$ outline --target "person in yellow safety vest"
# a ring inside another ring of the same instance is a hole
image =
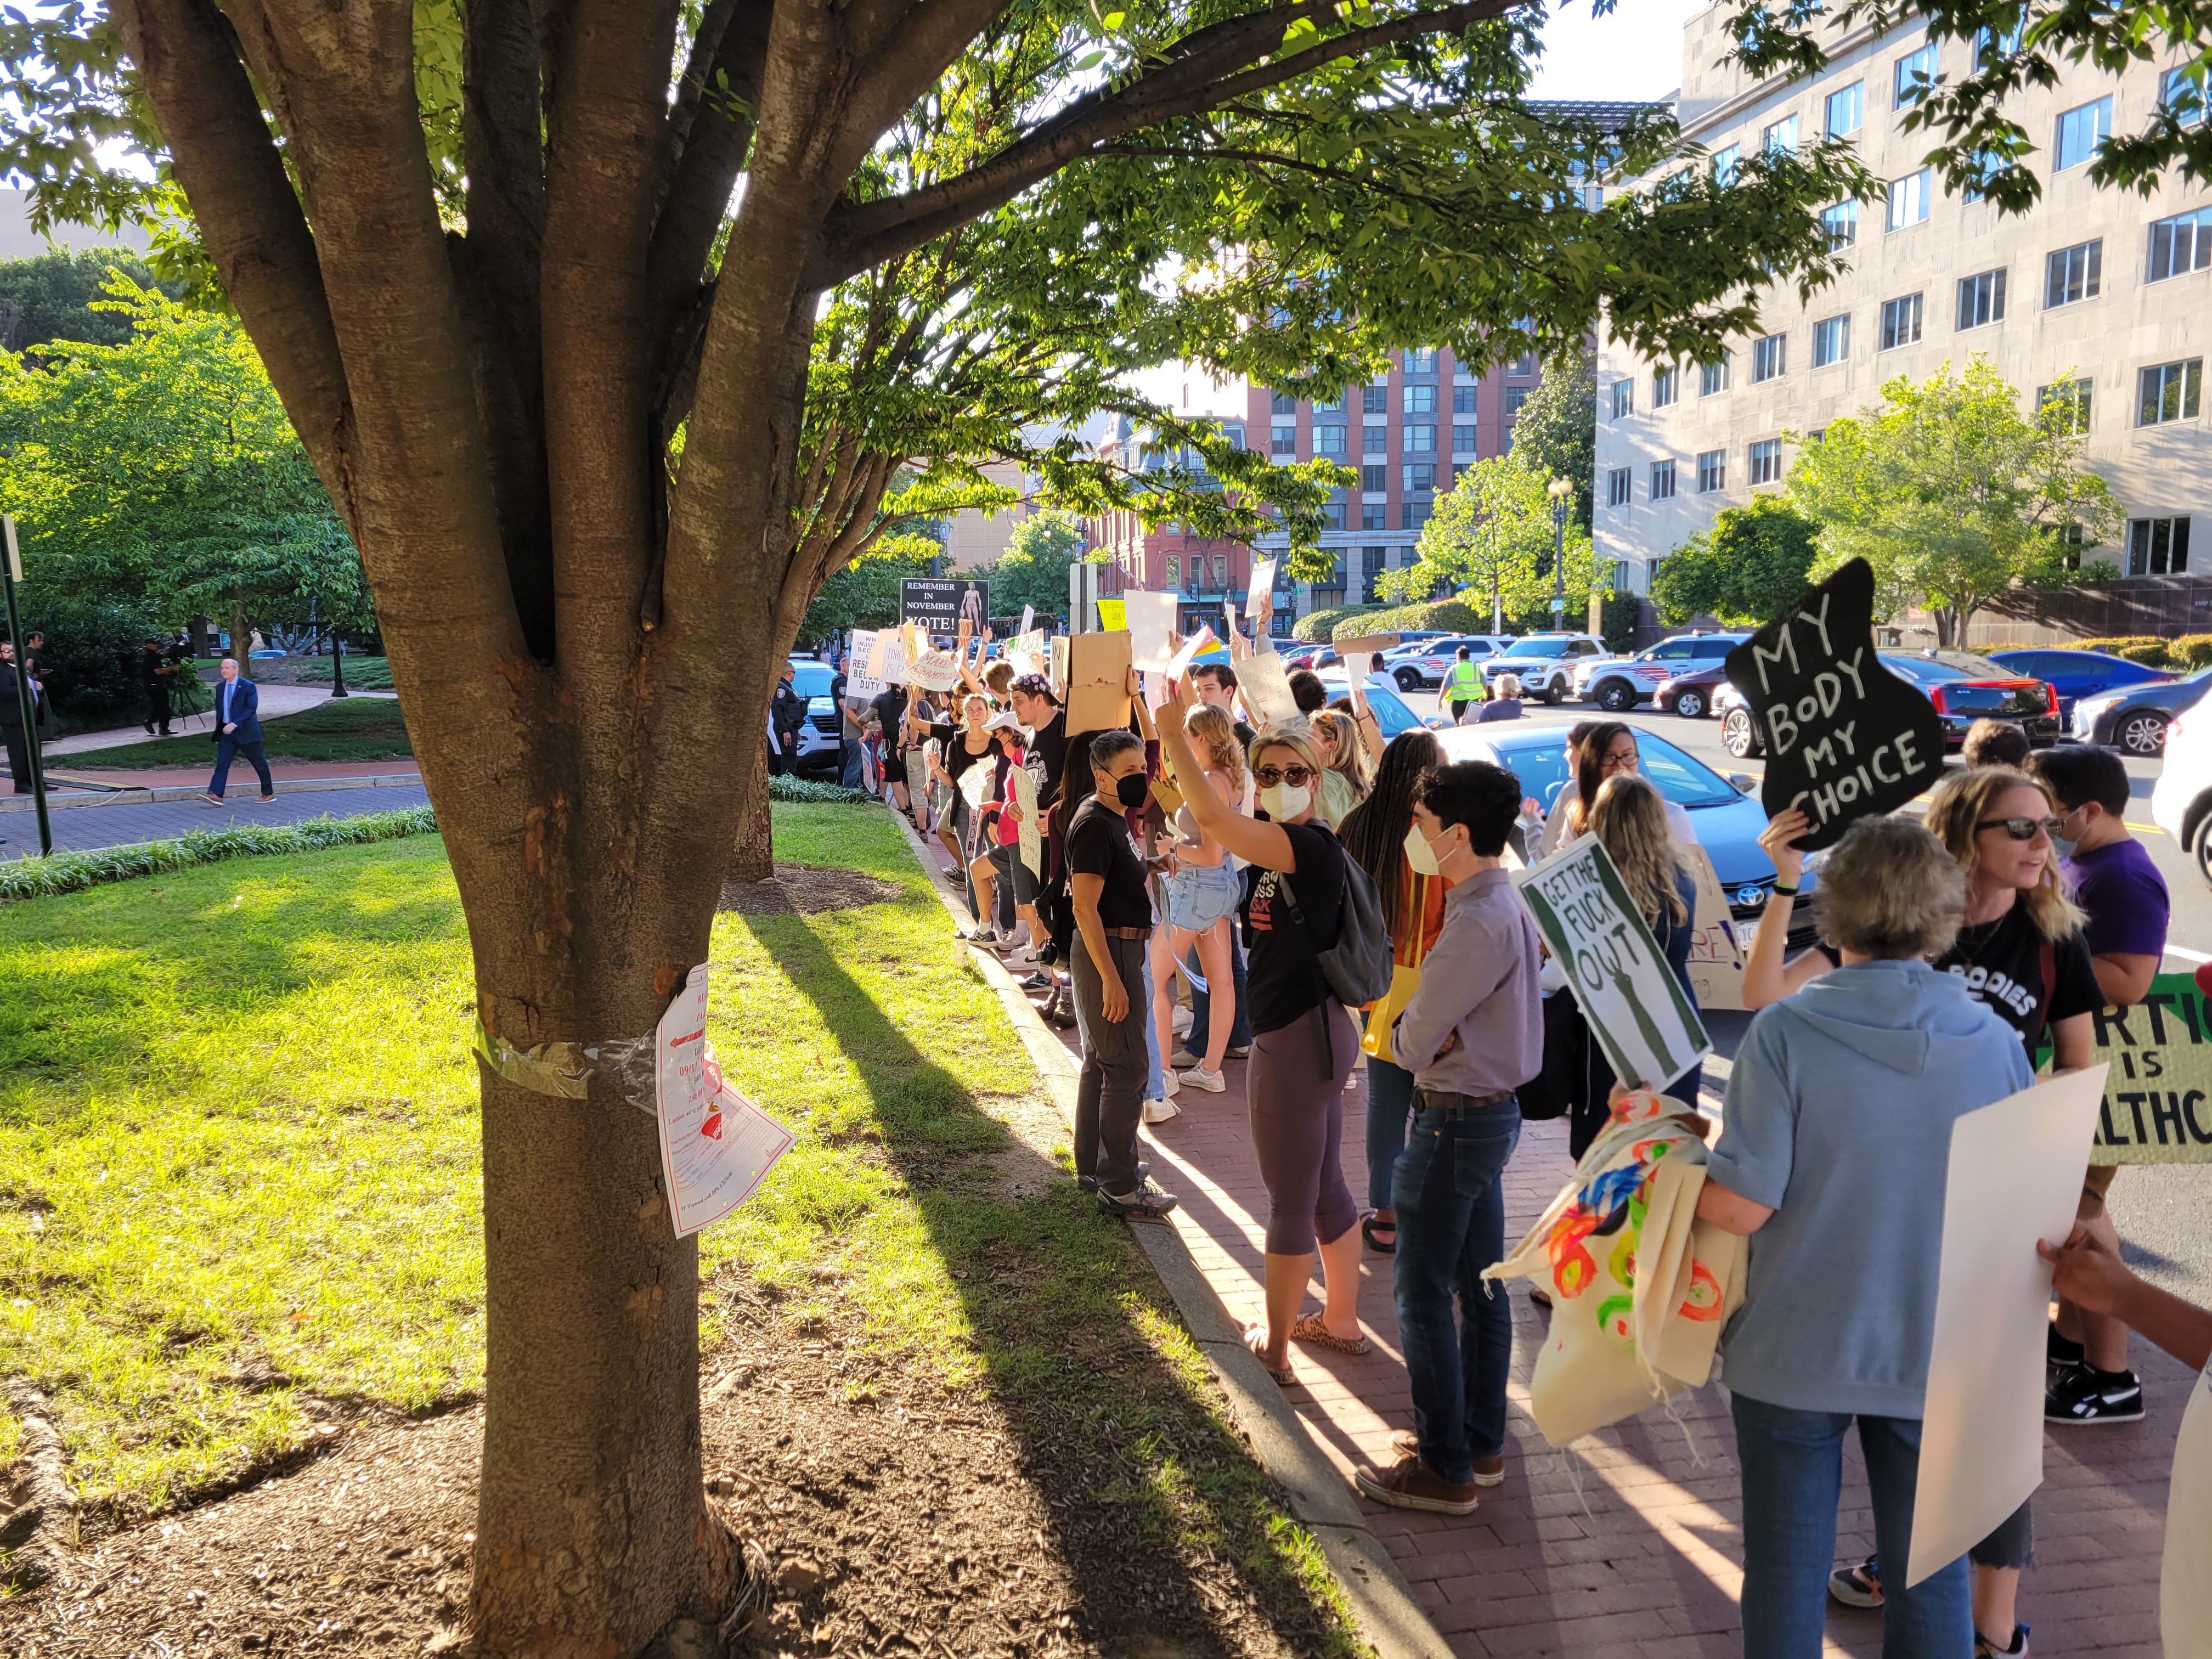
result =
[[[1459,722],[1470,703],[1486,701],[1486,691],[1479,670],[1470,659],[1469,648],[1463,645],[1457,648],[1456,659],[1445,676],[1440,695],[1449,704],[1454,722]]]

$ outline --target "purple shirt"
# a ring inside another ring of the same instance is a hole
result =
[[[2079,851],[2063,866],[2077,902],[2088,917],[2084,930],[2091,955],[2130,954],[2161,957],[2165,949],[2170,904],[2166,885],[2145,848],[2133,838],[2124,838],[2093,850]]]

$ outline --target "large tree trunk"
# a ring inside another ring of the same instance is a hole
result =
[[[745,883],[768,880],[773,875],[772,814],[765,744],[757,749],[757,759],[745,787],[741,819],[730,871],[731,878]]]

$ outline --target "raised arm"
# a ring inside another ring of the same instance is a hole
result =
[[[1127,671],[1126,689],[1137,720],[1139,733],[1148,745],[1157,744],[1159,736],[1151,711],[1143,696],[1139,671],[1133,666]]]
[[[1280,872],[1295,872],[1295,854],[1289,837],[1279,825],[1249,817],[1228,805],[1212,788],[1185,789],[1185,803],[1202,830],[1228,851],[1249,863]],[[1200,778],[1204,772],[1188,741],[1183,722],[1193,706],[1186,684],[1171,680],[1164,706],[1159,742],[1178,778]]]
[[[1803,811],[1792,808],[1777,815],[1759,839],[1777,868],[1777,890],[1765,906],[1746,963],[1742,997],[1746,1010],[1755,1011],[1791,994],[1830,969],[1831,962],[1817,947],[1784,963],[1794,890],[1802,883],[1804,854],[1791,843],[1812,828]]]

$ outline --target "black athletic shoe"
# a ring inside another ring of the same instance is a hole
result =
[[[1097,1190],[1097,1182],[1095,1176],[1078,1176],[1077,1185],[1080,1190],[1094,1192]],[[1139,1182],[1149,1174],[1149,1161],[1139,1160],[1137,1164],[1137,1171]]]
[[[2133,1370],[2104,1373],[2084,1364],[2070,1367],[2063,1376],[2046,1389],[2045,1421],[2076,1425],[2103,1425],[2141,1421],[2146,1414],[2143,1391]]]

